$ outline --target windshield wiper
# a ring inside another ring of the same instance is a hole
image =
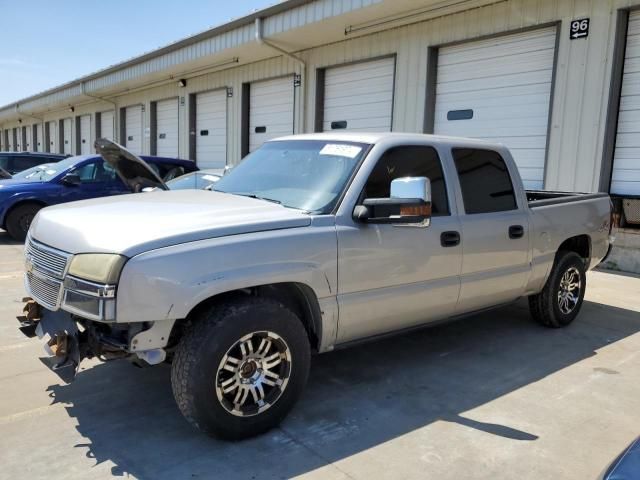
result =
[[[259,196],[255,194],[241,193],[231,192],[227,192],[232,194],[246,197],[261,200],[266,201],[277,204],[282,204],[282,202],[278,200],[265,197]]]

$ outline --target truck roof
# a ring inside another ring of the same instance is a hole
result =
[[[413,133],[389,132],[352,132],[343,131],[339,132],[329,132],[293,135],[277,138],[270,141],[299,140],[347,141],[360,143],[375,144],[387,140],[393,140],[401,142],[405,142],[418,141],[422,142],[426,141],[450,145],[452,144],[471,147],[476,146],[483,148],[504,148],[504,145],[496,142],[489,142],[484,140],[459,137]]]

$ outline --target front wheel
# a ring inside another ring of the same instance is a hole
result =
[[[267,299],[246,298],[215,306],[196,319],[194,326],[182,339],[172,365],[172,384],[174,396],[181,411],[187,420],[202,431],[229,439],[239,439],[257,435],[279,424],[297,401],[307,381],[310,359],[310,348],[307,335],[300,319],[283,305]]]
[[[529,297],[529,305],[531,314],[535,320],[547,327],[558,328],[569,325],[577,316],[583,303],[586,287],[585,261],[575,252],[563,252],[558,255],[546,284],[541,293]]]
[[[38,211],[42,208],[42,206],[34,203],[29,203],[18,206],[9,212],[6,221],[6,225],[7,231],[12,238],[19,241],[24,241],[27,235],[30,225]]]

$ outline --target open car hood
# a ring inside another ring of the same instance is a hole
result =
[[[145,161],[130,152],[124,147],[114,142],[104,138],[96,140],[95,145],[96,151],[101,155],[105,162],[115,169],[118,175],[133,192],[139,192],[143,189],[148,187],[155,188],[162,190],[170,190],[163,181]]]

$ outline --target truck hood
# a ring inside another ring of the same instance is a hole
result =
[[[311,223],[311,217],[306,213],[261,200],[213,191],[193,190],[163,191],[88,200],[45,208],[38,213],[30,228],[30,235],[34,240],[69,253],[118,253],[130,257],[151,250],[183,243],[230,235],[307,226]]]

